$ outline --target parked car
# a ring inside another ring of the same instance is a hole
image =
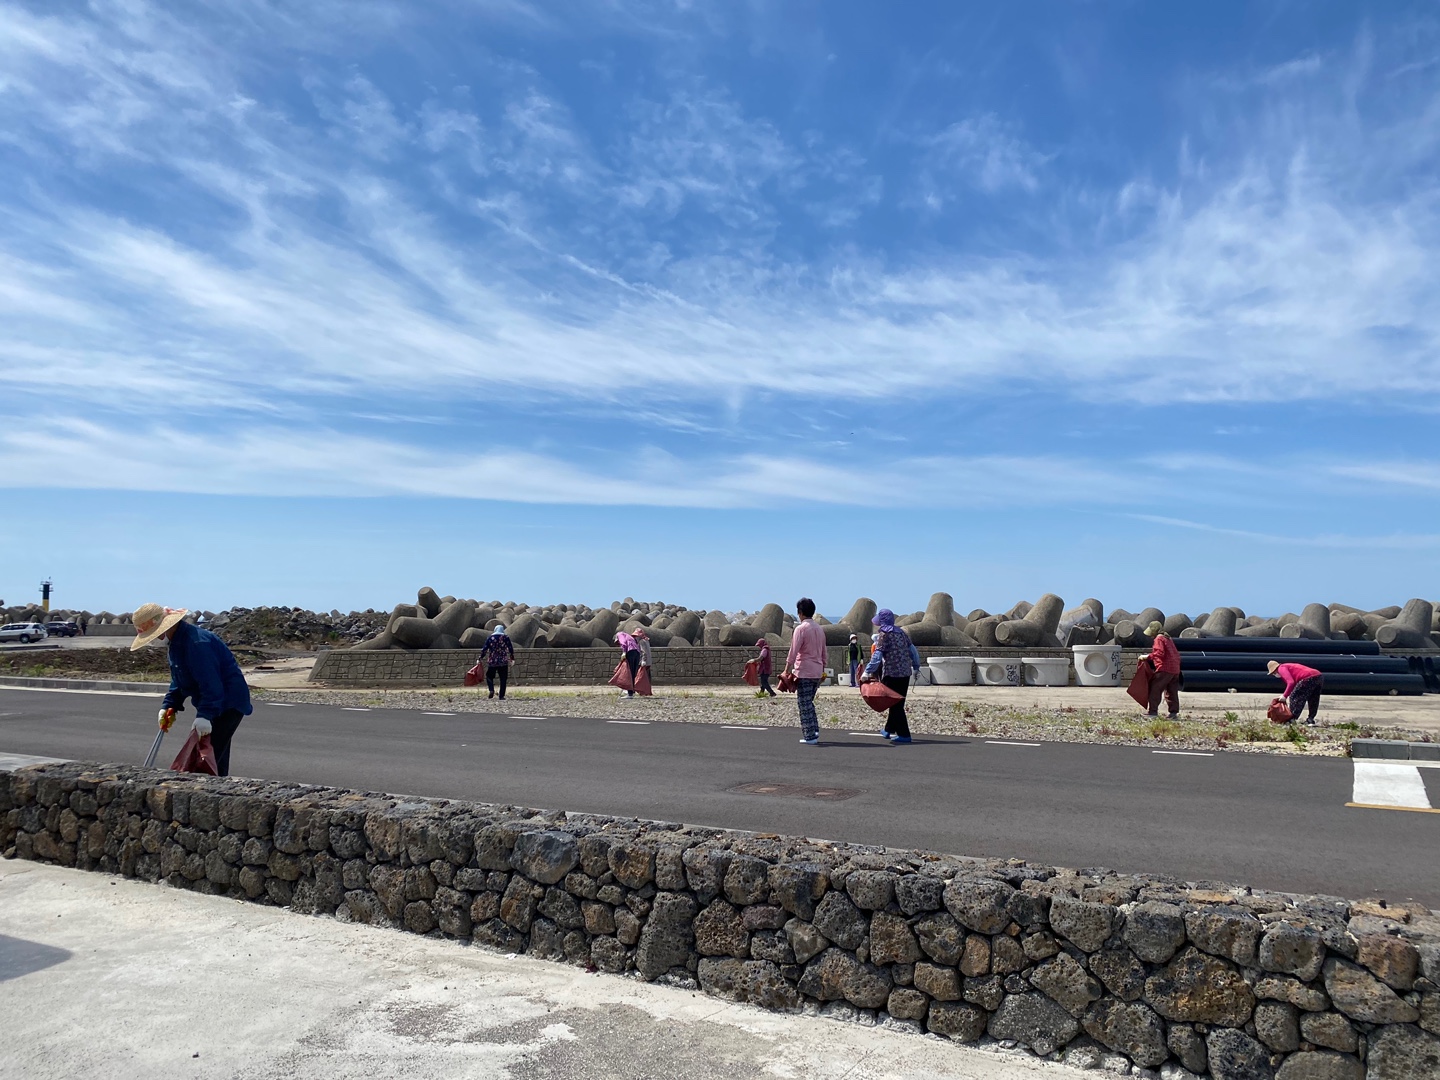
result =
[[[50,636],[74,637],[78,635],[79,631],[78,625],[72,622],[64,621],[52,621],[44,624],[47,631]]]
[[[28,623],[15,623],[7,624],[0,628],[0,642],[11,641],[18,641],[22,643],[45,640],[48,634],[44,624],[30,622]]]

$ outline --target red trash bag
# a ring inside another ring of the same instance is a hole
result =
[[[789,693],[793,693],[797,691],[799,678],[791,671],[784,671],[779,677],[776,683],[776,687],[780,692]]]
[[[638,670],[635,680],[634,687],[636,694],[642,696],[653,696],[649,666],[641,666]]]
[[[170,768],[173,771],[218,775],[218,767],[209,735],[198,736],[192,727],[190,734]]]
[[[860,689],[863,700],[873,709],[878,712],[884,712],[904,700],[904,696],[878,681],[862,683]]]
[[[1291,723],[1293,716],[1286,700],[1281,696],[1273,699],[1267,711],[1267,716],[1272,723],[1279,724]]]
[[[483,661],[477,663],[465,673],[463,685],[467,687],[477,686],[483,680],[484,674],[484,666]]]
[[[1126,692],[1143,707],[1148,710],[1149,706],[1150,684],[1153,678],[1154,672],[1153,662],[1149,660],[1142,660],[1137,666],[1136,673]]]
[[[636,689],[634,680],[631,675],[627,661],[622,658],[609,680],[609,684],[628,692]]]
[[[746,663],[744,673],[742,677],[744,682],[753,687],[758,687],[760,681],[758,672],[759,664],[759,659],[752,659]]]

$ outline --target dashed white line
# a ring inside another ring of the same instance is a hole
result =
[[[759,726],[747,726],[721,725],[722,728],[728,730],[755,731],[769,730],[765,727]]]
[[[452,716],[457,714],[446,712],[424,711],[422,715],[435,716]]]
[[[294,703],[272,702],[268,702],[268,704],[273,707],[296,707]]]
[[[639,726],[648,726],[650,722],[646,721],[611,720],[610,720],[605,721],[610,724],[634,725]]]
[[[1214,753],[1208,752],[1174,751],[1172,750],[1152,750],[1152,753],[1156,754],[1178,756],[1189,756],[1214,757]]]
[[[524,720],[541,720],[548,719],[548,717],[542,716],[531,716],[508,714],[504,714],[510,716],[510,718]]]
[[[985,740],[985,745],[1001,745],[1012,746],[1035,747],[1039,747],[1043,744],[1035,742],[1023,742],[999,740]]]
[[[367,708],[355,707],[342,707],[342,711],[371,711]]]
[[[875,732],[852,732],[847,733],[853,736],[874,737],[878,737],[885,738],[883,734]]]

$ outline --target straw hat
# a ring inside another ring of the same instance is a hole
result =
[[[1154,637],[1162,633],[1164,628],[1162,623],[1158,621],[1152,621],[1146,628],[1144,632],[1147,636]]]
[[[182,621],[189,612],[185,609],[169,609],[153,603],[142,604],[133,614],[132,619],[138,636],[131,642],[131,651],[136,651],[154,641]]]
[[[1278,661],[1270,660],[1267,664],[1267,670],[1271,675],[1275,674],[1278,669],[1279,665]]]

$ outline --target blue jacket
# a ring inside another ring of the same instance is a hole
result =
[[[223,641],[212,632],[183,621],[178,624],[170,644],[168,655],[172,681],[163,703],[164,708],[182,709],[186,698],[192,698],[197,715],[211,721],[224,712],[237,709],[244,716],[253,712],[248,685],[233,655]]]

